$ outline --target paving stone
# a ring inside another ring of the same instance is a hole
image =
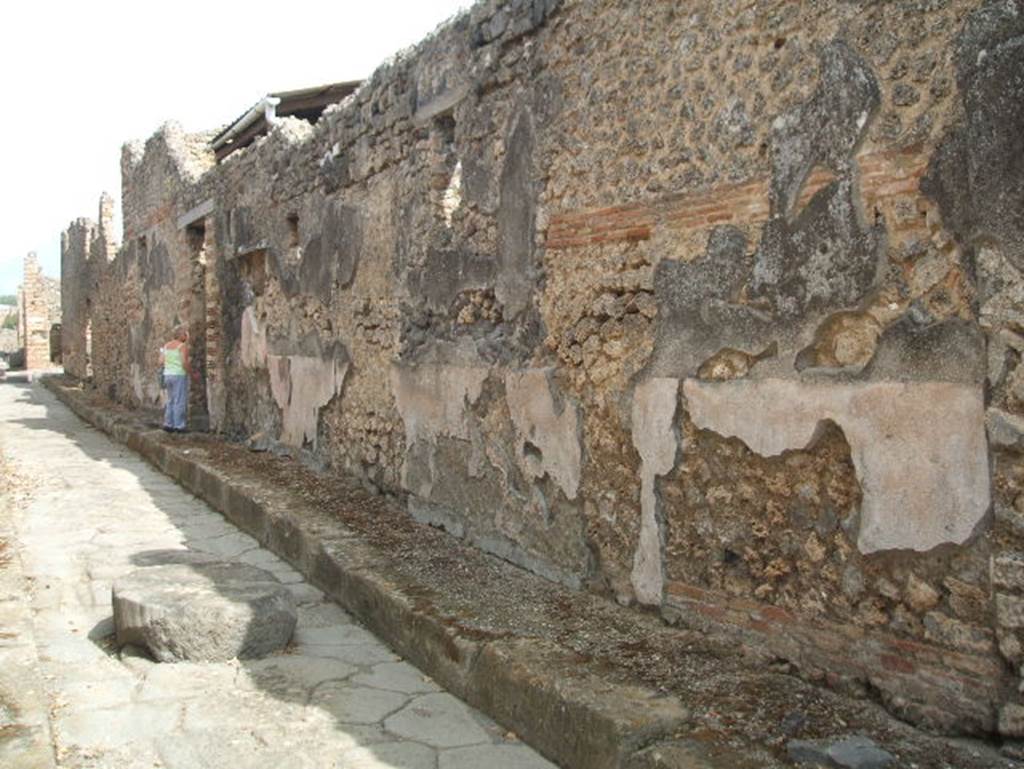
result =
[[[0,765],[7,769],[40,769],[53,766],[53,752],[48,729],[42,726],[33,726],[20,724],[5,724],[4,737],[0,742]]]
[[[233,525],[222,519],[218,520],[206,518],[201,518],[189,523],[177,526],[179,530],[187,537],[191,544],[195,542],[218,537],[228,534],[237,534],[238,530]]]
[[[101,549],[147,549],[159,546],[172,547],[176,544],[180,544],[183,540],[158,537],[148,533],[122,532],[110,532],[96,537],[92,542]]]
[[[297,645],[310,646],[335,646],[365,644],[376,644],[380,642],[369,632],[355,623],[349,623],[318,626],[298,626],[294,636],[294,641]]]
[[[328,714],[308,706],[308,690],[299,690],[296,696],[241,686],[233,689],[209,692],[206,697],[181,700],[183,714],[177,731],[189,739],[210,734],[219,734],[226,737],[244,734],[258,734],[269,743],[290,741],[297,737],[300,732],[306,734],[315,729],[337,728]]]
[[[359,684],[385,690],[409,694],[416,694],[442,691],[437,685],[416,668],[404,662],[386,662],[375,665],[369,673],[363,673],[353,677],[353,683]]]
[[[389,662],[396,662],[402,660],[381,643],[368,644],[361,644],[330,646],[297,646],[296,650],[301,653],[322,658],[336,660],[356,667],[366,667]]]
[[[83,746],[108,747],[141,741],[164,735],[175,729],[182,713],[180,703],[134,703],[120,707],[103,709],[95,708],[58,712],[55,721],[55,731],[64,745],[73,744]]]
[[[333,626],[356,626],[351,617],[335,604],[328,602],[318,604],[304,605],[298,608],[298,620],[296,632],[301,633],[314,628],[323,628]]]
[[[304,581],[299,583],[287,584],[287,588],[291,591],[297,604],[301,604],[318,603],[323,601],[325,597],[323,592]]]
[[[131,643],[146,647],[158,661],[225,661],[234,658],[256,658],[281,648],[289,641],[294,630],[297,615],[291,593],[264,570],[238,563],[208,563],[202,564],[156,566],[138,570],[115,582],[113,590],[114,619],[118,644]]]
[[[144,674],[143,679],[135,684],[135,701],[142,702],[205,696],[212,691],[226,691],[234,686],[240,670],[233,663],[219,664],[180,662],[173,665],[152,665]]]
[[[39,649],[39,656],[42,661],[81,665],[95,664],[99,660],[105,659],[107,653],[87,638],[74,636],[69,633],[66,637],[55,638],[47,642],[40,642]]]
[[[305,580],[300,573],[289,567],[279,567],[270,569],[283,584],[296,585],[301,583]]]
[[[283,562],[272,552],[263,548],[259,548],[247,552],[241,555],[237,560],[272,571]]]
[[[310,701],[314,705],[327,711],[341,724],[372,724],[395,712],[407,703],[409,696],[398,693],[341,683],[326,683],[316,688]]]
[[[248,535],[236,531],[219,536],[208,538],[192,540],[187,540],[188,547],[197,551],[213,554],[226,559],[233,559],[259,546],[258,542]]]
[[[260,689],[280,696],[293,697],[302,692],[305,697],[316,687],[328,681],[337,681],[346,679],[357,671],[353,666],[333,658],[323,658],[302,655],[298,656],[277,656],[261,660],[244,663],[242,675]]]
[[[205,735],[196,735],[184,740],[180,738],[164,738],[156,741],[156,746],[162,766],[168,769],[254,769],[265,769],[270,766],[276,769],[329,769],[333,764],[323,762],[319,748],[289,744],[278,744],[270,745],[250,733],[226,734],[213,732]]]
[[[341,757],[342,765],[347,769],[433,769],[437,766],[435,751],[427,746],[404,742],[392,742],[369,746],[362,746],[343,753]]]
[[[131,555],[131,564],[135,567],[143,567],[167,565],[189,565],[213,563],[222,561],[220,557],[207,553],[199,552],[183,548],[165,548],[138,552]]]
[[[71,710],[82,711],[120,707],[128,704],[132,701],[135,690],[135,681],[127,671],[122,671],[122,675],[115,677],[108,675],[98,676],[90,680],[66,680],[62,682],[57,700]]]
[[[438,769],[497,769],[546,769],[552,765],[529,748],[522,745],[485,745],[473,747],[445,750],[439,754]]]
[[[416,698],[400,711],[385,721],[385,727],[397,735],[440,748],[468,746],[489,742],[491,738],[474,717],[466,705],[448,693],[422,695]]]

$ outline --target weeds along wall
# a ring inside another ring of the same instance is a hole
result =
[[[123,154],[124,242],[114,247],[106,224],[66,239],[65,273],[83,276],[64,294],[68,368],[120,403],[154,406],[159,348],[176,322],[189,323],[206,385],[193,394],[192,412],[227,437],[291,451],[329,471],[354,474],[406,504],[410,514],[549,578],[660,611],[666,620],[730,633],[824,685],[872,696],[903,717],[939,730],[1024,736],[1024,709],[1016,689],[1024,650],[1024,367],[1024,7],[1016,0],[903,0],[887,3],[564,0],[482,2],[379,71],[316,124],[281,118],[267,137],[215,164],[207,135],[186,135],[171,124]]]

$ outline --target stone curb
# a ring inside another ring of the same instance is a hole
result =
[[[417,586],[391,570],[388,555],[362,541],[342,524],[274,487],[236,480],[166,444],[162,431],[143,428],[135,420],[86,403],[79,390],[65,387],[52,377],[43,384],[75,414],[133,450],[285,560],[396,651],[452,693],[480,709],[564,769],[629,769],[650,766],[651,747],[675,745],[690,716],[678,699],[664,696],[646,688],[610,682],[595,666],[569,650],[537,638],[481,638],[461,632],[416,598]],[[699,756],[688,750],[683,760],[656,763],[665,769],[718,769],[746,765],[739,754]]]

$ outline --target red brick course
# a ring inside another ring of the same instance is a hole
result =
[[[683,624],[736,636],[753,647],[791,661],[806,676],[835,687],[850,679],[868,684],[888,697],[900,698],[917,712],[932,713],[932,719],[960,724],[965,731],[994,731],[997,712],[1015,678],[999,656],[972,653],[897,637],[888,632],[803,616],[786,609],[732,596],[679,582],[668,582],[665,594],[665,614]]]
[[[575,249],[600,244],[649,240],[660,227],[675,231],[697,231],[725,223],[741,226],[762,224],[769,216],[768,179],[761,179],[734,185],[722,186],[708,191],[668,197],[655,202],[617,205],[588,210],[559,213],[551,218],[544,245],[551,250]],[[926,156],[900,153],[874,153],[858,158],[861,192],[866,212],[895,198],[920,198],[919,181],[927,166]],[[819,167],[809,174],[797,202],[798,209],[806,205],[817,192],[835,179],[834,173]],[[907,223],[901,222],[901,229],[907,229]]]

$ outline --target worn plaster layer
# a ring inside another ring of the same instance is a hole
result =
[[[905,549],[923,552],[945,543],[961,544],[968,540],[990,507],[989,468],[985,430],[983,392],[978,386],[938,382],[887,382],[820,385],[783,380],[743,381],[712,384],[689,379],[683,385],[690,415],[697,427],[738,438],[759,454],[769,456],[810,445],[821,422],[833,420],[845,433],[863,493],[858,549],[863,553]]]
[[[488,369],[424,365],[413,367],[394,366],[391,370],[391,385],[396,404],[405,426],[407,445],[411,446],[416,440],[434,441],[440,436],[469,439],[469,428],[466,416],[467,407],[476,402],[488,373]]]
[[[320,409],[340,392],[348,369],[348,363],[305,356],[268,356],[272,391],[276,402],[282,411],[282,427],[280,440],[287,445],[302,447],[307,441],[316,446]]]
[[[267,364],[267,346],[266,329],[258,320],[251,305],[243,311],[241,321],[241,333],[240,337],[241,359],[244,366],[255,368],[264,368]]]
[[[664,586],[664,533],[657,506],[655,483],[657,477],[669,472],[674,467],[678,444],[674,424],[677,409],[679,381],[671,378],[652,378],[637,387],[632,404],[632,441],[641,458],[641,525],[631,579],[637,598],[643,604],[660,605]]]
[[[582,459],[579,415],[576,407],[561,400],[556,402],[550,370],[529,370],[520,372],[510,372],[505,376],[506,397],[517,438],[517,457],[525,475],[530,478],[539,478],[547,474],[555,481],[568,499],[575,499],[579,490]]]

